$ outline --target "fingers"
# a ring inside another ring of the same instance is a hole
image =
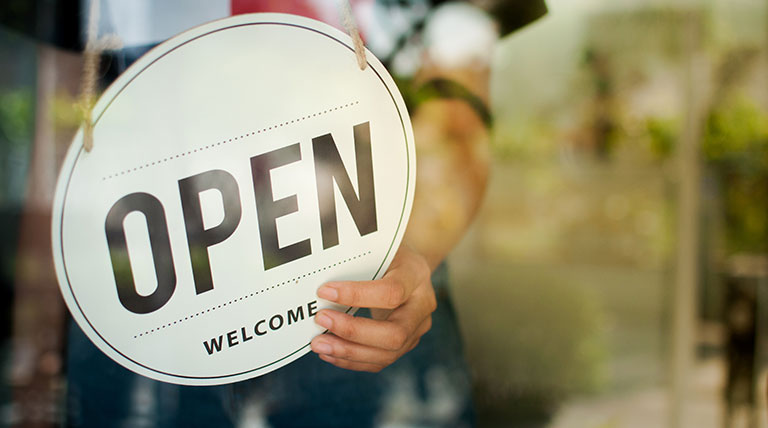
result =
[[[393,311],[388,319],[381,321],[372,319],[355,317],[347,314],[331,310],[322,310],[315,317],[318,324],[328,329],[329,334],[320,335],[311,342],[312,350],[322,356],[323,360],[342,368],[360,371],[377,372],[389,365],[416,346],[421,338],[432,326],[431,314],[434,309],[434,294],[417,290],[406,304]]]
[[[425,260],[406,248],[401,246],[388,271],[382,279],[371,281],[349,281],[329,282],[318,289],[317,295],[321,298],[347,306],[386,309],[394,309],[402,305],[408,300],[415,289],[429,281],[430,277],[430,270]]]
[[[315,322],[329,331],[315,338],[310,346],[323,360],[342,368],[353,370],[376,372],[389,365],[416,346],[420,339],[431,327],[431,314],[436,308],[436,301],[430,278],[431,272],[424,258],[406,247],[401,246],[383,279],[371,281],[343,281],[327,283],[318,290],[318,297],[347,306],[370,308],[374,319],[354,317],[345,313],[328,309],[322,310],[315,316]]]
[[[385,367],[379,365],[342,360],[330,356],[324,355],[319,355],[319,358],[329,363],[341,368],[350,370],[377,373]]]
[[[319,335],[311,343],[311,349],[319,355],[321,359],[342,368],[361,371],[377,372],[396,361],[399,357],[413,349],[418,343],[422,335],[426,333],[431,327],[431,317],[423,321],[414,334],[397,350],[385,350],[348,341],[332,334]]]
[[[328,309],[322,310],[315,316],[315,322],[340,337],[352,342],[388,350],[400,350],[424,320],[429,317],[436,307],[435,297],[430,283],[428,287],[421,287],[414,292],[409,300],[391,313],[385,320],[379,320],[357,317],[344,313]]]
[[[381,367],[382,368],[394,362],[401,355],[395,351],[383,350],[346,341],[334,335],[326,334],[315,338],[311,343],[311,349],[319,355],[333,358],[337,360],[342,360],[352,362],[363,363]]]
[[[398,350],[402,348],[410,335],[409,329],[404,325],[391,322],[355,317],[348,314],[330,310],[322,310],[315,317],[315,322],[337,336],[349,341],[386,350]]]
[[[371,308],[390,309],[396,308],[404,303],[412,291],[407,284],[387,278],[378,280],[354,282],[356,281],[334,282],[328,283],[322,286],[317,293],[318,297],[347,306]]]

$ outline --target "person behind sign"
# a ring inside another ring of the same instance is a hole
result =
[[[235,390],[249,389],[243,385],[260,385],[264,388],[251,394],[255,406],[271,424],[278,426],[367,426],[385,422],[455,426],[471,426],[473,421],[469,377],[461,355],[461,345],[456,321],[446,287],[444,259],[466,231],[482,201],[489,167],[488,135],[491,119],[487,108],[490,53],[494,39],[491,20],[476,8],[468,5],[452,4],[419,14],[415,5],[401,7],[414,26],[397,40],[399,47],[383,55],[375,50],[375,33],[366,33],[365,18],[358,18],[369,46],[399,79],[412,119],[417,144],[418,174],[414,206],[403,243],[385,276],[378,281],[326,283],[318,291],[318,297],[345,305],[370,309],[370,317],[356,317],[330,310],[321,310],[315,321],[333,333],[315,337],[310,346],[320,359],[343,369],[381,374],[377,376],[342,374],[328,370],[328,376],[318,375],[328,387],[325,394],[284,394],[279,402],[269,396],[270,376],[236,386]],[[507,34],[545,10],[540,2],[498,2],[495,9],[501,19],[501,33]],[[305,374],[319,368],[312,359],[303,359],[278,371],[277,376],[289,380],[289,384],[301,385]],[[392,417],[396,404],[382,402],[398,394],[410,397],[419,404],[411,406],[410,414],[402,418]],[[442,386],[456,408],[442,415],[432,409]],[[415,47],[423,37],[429,47],[420,47],[421,58],[406,59],[406,51]],[[416,383],[415,391],[397,388],[397,379]],[[322,419],[314,419],[318,408],[323,408]],[[295,411],[306,411],[309,416],[298,416]],[[458,40],[454,34],[461,34],[465,41]],[[287,390],[301,392],[301,386]]]
[[[345,305],[370,309],[370,316],[355,317],[331,310],[321,310],[314,319],[331,333],[315,337],[310,346],[319,358],[308,356],[265,376],[229,386],[194,388],[160,383],[135,375],[108,359],[87,340],[74,323],[70,323],[68,369],[67,425],[119,425],[188,426],[268,423],[273,426],[369,426],[385,422],[457,426],[472,425],[472,414],[469,375],[461,354],[461,341],[446,285],[446,270],[442,262],[463,235],[481,203],[488,174],[488,130],[492,121],[487,107],[490,51],[496,37],[491,16],[496,19],[501,35],[508,34],[545,14],[543,1],[478,1],[486,10],[467,4],[442,5],[443,1],[352,2],[353,11],[367,45],[397,77],[412,116],[418,151],[418,183],[412,214],[404,240],[384,278],[375,281],[326,283],[318,291],[318,297]],[[178,32],[214,18],[249,12],[288,12],[336,24],[340,21],[338,4],[318,1],[216,0],[197,2],[194,9],[182,0],[158,2],[104,0],[102,7],[101,32],[118,34],[126,47],[110,57],[107,79],[112,78],[152,46]],[[441,399],[450,404],[441,410],[434,405]],[[109,395],[110,400],[93,399]]]

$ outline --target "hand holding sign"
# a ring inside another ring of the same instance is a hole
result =
[[[328,309],[320,311],[315,318],[316,323],[328,329],[331,334],[319,336],[312,341],[312,350],[320,355],[321,359],[342,368],[361,371],[377,372],[389,365],[416,346],[419,340],[431,327],[431,314],[436,308],[436,299],[430,279],[430,268],[422,256],[403,245],[399,250],[383,279],[363,282],[345,281],[327,283],[317,291],[319,297],[344,305],[371,308],[374,319],[361,318]]]

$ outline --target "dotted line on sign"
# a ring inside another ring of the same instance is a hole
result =
[[[350,103],[311,114],[295,119],[267,127],[238,136],[227,139],[185,152],[173,155],[132,168],[127,169],[101,178],[102,181],[111,179],[154,166],[195,153],[204,151],[225,144],[237,141],[244,138],[265,132],[312,118],[353,106],[359,104],[359,100]]]
[[[291,283],[298,283],[299,280],[337,266],[371,254],[371,250],[370,251],[348,258],[296,277],[257,291],[251,293],[218,305],[184,317],[177,320],[146,331],[142,333],[133,336],[134,339],[145,336],[183,322],[194,318],[199,317],[221,308],[282,286]]]

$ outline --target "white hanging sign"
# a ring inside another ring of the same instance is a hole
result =
[[[257,14],[228,18],[198,27],[164,42],[135,63],[109,87],[94,108],[94,150],[85,153],[80,131],[71,145],[60,173],[53,210],[52,235],[56,272],[65,302],[82,331],[107,355],[130,370],[154,379],[186,385],[210,385],[228,383],[262,375],[293,361],[309,351],[309,341],[322,331],[312,320],[319,309],[352,310],[316,298],[317,287],[330,280],[370,280],[382,277],[397,250],[407,224],[414,193],[415,153],[411,126],[402,97],[382,64],[368,51],[368,68],[359,70],[350,37],[323,23],[291,15]]]

